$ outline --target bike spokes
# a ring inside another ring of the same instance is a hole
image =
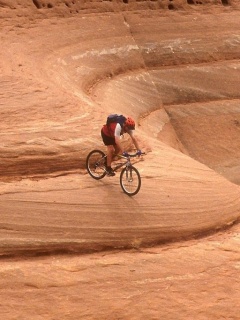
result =
[[[140,189],[141,185],[141,180],[140,175],[138,171],[135,167],[131,166],[132,167],[127,167],[123,169],[120,175],[120,184],[122,188],[125,193],[131,196],[137,194]]]
[[[86,162],[86,167],[89,174],[95,179],[102,179],[106,174],[106,156],[103,151],[97,150],[92,150],[87,157]]]

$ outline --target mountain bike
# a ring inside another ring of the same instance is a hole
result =
[[[136,152],[135,154],[130,154],[126,157],[120,155],[116,155],[121,162],[116,164],[115,165],[113,161],[113,171],[115,172],[122,167],[123,167],[120,174],[120,185],[124,193],[130,196],[136,195],[139,191],[141,187],[141,177],[137,169],[133,166],[130,159],[139,156]],[[106,169],[107,159],[107,155],[103,151],[99,150],[92,150],[88,155],[86,159],[86,166],[87,170],[91,177],[97,180],[104,178],[107,173]]]

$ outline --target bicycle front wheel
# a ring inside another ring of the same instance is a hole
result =
[[[105,169],[106,161],[107,157],[106,157],[105,153],[100,150],[92,150],[88,155],[86,159],[86,166],[87,170],[91,177],[98,180],[103,178],[106,174],[106,167]]]
[[[126,167],[121,171],[120,178],[120,184],[122,189],[127,195],[132,196],[138,193],[140,189],[141,185],[141,179],[140,175],[138,171],[135,167],[131,166],[130,167]]]

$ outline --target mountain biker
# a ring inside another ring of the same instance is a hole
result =
[[[137,152],[138,156],[142,154],[137,141],[133,134],[133,130],[135,130],[135,121],[131,117],[127,117],[121,116],[123,120],[116,120],[108,124],[103,125],[101,130],[101,134],[103,142],[107,147],[107,161],[106,168],[108,176],[113,176],[116,174],[111,167],[111,164],[113,159],[113,155],[121,153],[125,158],[129,154],[124,150],[119,137],[125,133],[128,133],[131,138],[134,145],[138,151]]]

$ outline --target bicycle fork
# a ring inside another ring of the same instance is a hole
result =
[[[128,182],[133,182],[132,171],[131,165],[128,164],[126,167],[126,178]]]

